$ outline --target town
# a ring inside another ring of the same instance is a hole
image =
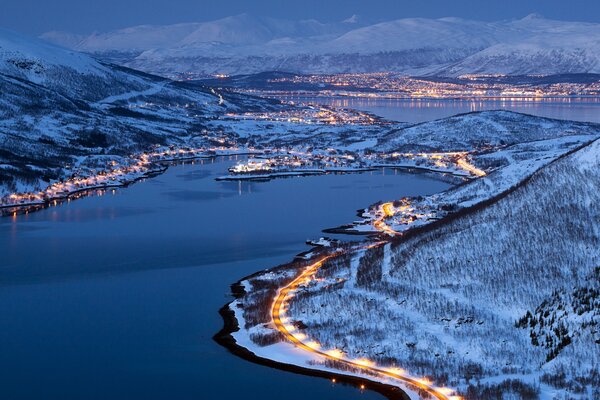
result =
[[[307,103],[284,102],[290,106],[289,108],[274,112],[256,112],[234,113],[227,113],[224,117],[239,120],[265,121],[280,122],[286,122],[312,125],[310,124],[342,125],[346,124],[361,125],[368,125],[385,122],[380,118],[369,113],[351,109],[344,109]]]
[[[278,96],[310,94],[327,97],[334,96],[368,98],[433,98],[448,99],[471,98],[491,98],[519,100],[549,98],[591,97],[600,95],[600,78],[596,76],[581,78],[577,76],[555,76],[533,75],[517,77],[498,74],[488,75],[468,74],[454,78],[412,77],[405,74],[393,72],[377,72],[373,73],[356,73],[325,75],[293,75],[268,79],[265,83],[269,84],[269,89],[259,88],[239,87],[239,91],[243,92],[268,94]]]
[[[253,149],[239,148],[234,146],[226,147],[177,148],[173,146],[166,147],[156,146],[154,150],[132,156],[128,158],[118,157],[112,157],[108,160],[104,157],[89,157],[79,165],[69,167],[70,177],[52,183],[39,192],[13,193],[0,198],[0,215],[15,215],[35,210],[50,204],[55,205],[59,202],[76,198],[87,192],[95,190],[125,186],[136,181],[165,171],[168,163],[226,155],[241,154],[253,154]]]
[[[217,179],[224,180],[266,179],[281,176],[335,173],[342,173],[361,172],[383,168],[400,169],[414,169],[451,175],[462,178],[478,177],[486,175],[485,171],[478,168],[469,162],[469,152],[399,153],[357,152],[332,148],[321,150],[304,151],[296,148],[290,149],[282,148],[280,149],[268,149],[262,155],[240,162],[229,169],[230,174]]]

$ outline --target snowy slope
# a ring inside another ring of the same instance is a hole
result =
[[[519,20],[484,22],[452,18],[431,19],[409,18],[368,25],[352,19],[342,22],[324,24],[314,20],[290,21],[255,17],[243,14],[209,22],[163,26],[139,26],[108,33],[83,36],[52,32],[42,35],[45,39],[79,50],[98,54],[112,59],[117,52],[125,64],[146,71],[168,75],[185,72],[242,74],[273,70],[306,73],[397,71],[412,74],[432,74],[454,76],[466,73],[551,73],[600,72],[600,54],[597,47],[600,42],[600,24],[548,20],[536,15],[531,15]]]
[[[317,281],[290,302],[290,313],[302,332],[325,348],[341,348],[349,358],[366,357],[383,366],[399,366],[418,376],[429,376],[437,384],[459,388],[469,399],[506,398],[543,398],[597,399],[600,394],[597,370],[600,315],[598,307],[600,253],[598,249],[600,212],[599,184],[600,140],[543,168],[527,183],[496,203],[402,242],[335,260],[320,270]]]
[[[508,111],[484,111],[458,115],[438,120],[419,124],[393,131],[379,139],[374,149],[387,152],[408,150],[465,151],[486,146],[499,146],[555,138],[564,136],[594,134],[598,132],[598,125],[539,117]]]
[[[452,49],[481,49],[497,43],[509,34],[500,29],[498,24],[472,21],[456,18],[444,18],[435,20],[422,18],[409,18],[385,22],[353,30],[327,43],[324,47],[328,52],[337,53],[366,53],[384,51],[401,51],[427,48]]]
[[[513,29],[521,34],[488,47],[439,72],[445,75],[459,75],[467,73],[488,73],[492,72],[506,74],[552,74],[558,71],[565,73],[580,72],[594,72],[600,70],[600,25],[596,24],[552,21],[533,15],[512,24]]]
[[[97,61],[92,57],[10,32],[0,30],[0,195],[16,191],[37,189],[67,173],[65,168],[87,157],[110,155],[125,158],[130,154],[142,151],[157,145],[201,145],[206,136],[200,136],[206,121],[233,110],[271,107],[270,102],[240,95],[215,93],[208,88],[180,83]]]
[[[0,30],[0,74],[28,82],[54,91],[66,97],[79,98],[91,101],[95,101],[125,91],[148,89],[162,79],[156,78],[152,79],[144,78],[137,74],[126,72],[121,69],[106,65],[87,55],[50,44],[46,42],[30,38],[5,30]]]
[[[0,30],[0,71],[7,73],[16,71],[17,66],[14,64],[20,61],[33,63],[37,62],[40,67],[46,66],[65,67],[69,67],[82,74],[93,74],[105,76],[108,72],[108,69],[103,67],[97,62],[89,56],[60,48],[42,41],[33,40],[5,30]]]
[[[127,28],[105,33],[95,33],[88,36],[52,31],[40,36],[44,39],[68,47],[87,52],[124,51],[141,51],[162,48],[193,47],[206,43],[236,44],[241,45],[264,43],[277,39],[288,38],[316,37],[331,34],[341,34],[357,26],[358,22],[324,23],[314,20],[290,21],[264,17],[257,17],[247,14],[241,14],[213,21],[162,26],[144,25]]]
[[[151,48],[168,46],[182,40],[196,29],[198,24],[190,23],[165,26],[141,25],[106,33],[94,33],[88,36],[55,31],[48,32],[42,35],[41,38],[50,42],[78,50],[84,50],[88,52],[117,51],[140,51]]]

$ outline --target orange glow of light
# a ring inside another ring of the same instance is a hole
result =
[[[462,158],[457,161],[457,165],[463,169],[475,175],[480,177],[482,176],[486,176],[486,172],[480,169],[479,169],[468,162],[465,158]]]
[[[455,392],[454,391],[454,390],[450,388],[444,387],[438,387],[440,388],[436,388],[436,391],[443,394],[448,396],[449,395]],[[457,400],[459,399],[454,399]]]
[[[420,378],[415,380],[417,381],[417,382],[423,385],[430,386],[432,383],[429,379],[425,378]]]
[[[389,202],[387,203],[382,204],[382,209],[385,215],[388,216],[394,216],[393,203]]]
[[[362,358],[354,360],[354,364],[355,363],[361,366],[367,367],[371,367],[375,365],[376,364],[372,361],[364,358]]]
[[[391,228],[385,223],[381,220],[376,220],[373,224],[374,227],[378,230],[387,234],[391,236],[398,234],[398,232],[397,232]]]
[[[315,350],[320,349],[321,345],[317,342],[313,340],[305,343],[306,346],[310,347],[310,348]]]
[[[392,374],[398,375],[402,375],[406,374],[406,371],[404,369],[395,367],[391,367],[393,368],[388,368],[387,371],[388,372]]]
[[[337,358],[342,358],[344,354],[341,350],[337,349],[332,349],[327,351],[326,350],[326,354],[332,357]]]
[[[303,333],[297,332],[299,333],[295,333],[293,336],[297,339],[301,341],[307,338],[307,335]]]

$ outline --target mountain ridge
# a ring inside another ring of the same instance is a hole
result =
[[[43,39],[77,50],[95,54],[100,57],[115,57],[122,64],[148,72],[169,76],[187,73],[206,74],[242,74],[276,70],[298,73],[326,73],[394,71],[414,75],[456,76],[469,73],[494,74],[521,74],[600,73],[600,24],[551,20],[538,15],[529,15],[521,19],[486,22],[450,17],[436,19],[418,18],[407,18],[370,24],[354,19],[338,22],[324,23],[314,20],[292,21],[241,14],[213,21],[162,26],[142,25],[110,32],[87,35],[72,35],[62,32],[49,32],[42,35]]]

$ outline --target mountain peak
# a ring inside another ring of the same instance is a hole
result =
[[[363,72],[392,71],[415,75],[434,74],[453,76],[467,73],[536,74],[581,73],[598,73],[600,66],[598,46],[600,42],[600,24],[549,20],[538,14],[531,14],[523,18],[492,22],[453,18],[428,19],[424,18],[407,18],[374,23],[356,15],[341,21],[323,23],[313,20],[288,20],[241,14],[219,20],[175,25],[140,27],[84,37],[53,34],[43,35],[45,39],[82,51],[91,52],[113,63],[116,56],[119,63],[148,72],[170,76],[188,72],[205,74],[226,73],[231,75],[253,73],[269,70],[284,70],[303,73]]]
[[[534,20],[545,19],[544,16],[538,13],[531,13],[529,14],[523,18],[521,19],[524,20]]]
[[[10,70],[15,73],[25,74],[30,75],[37,70],[37,75],[41,76],[42,72],[46,67],[51,65],[56,66],[68,67],[80,73],[103,73],[104,69],[96,60],[88,56],[50,43],[36,38],[31,38],[8,30],[0,29],[0,71],[5,71]]]

